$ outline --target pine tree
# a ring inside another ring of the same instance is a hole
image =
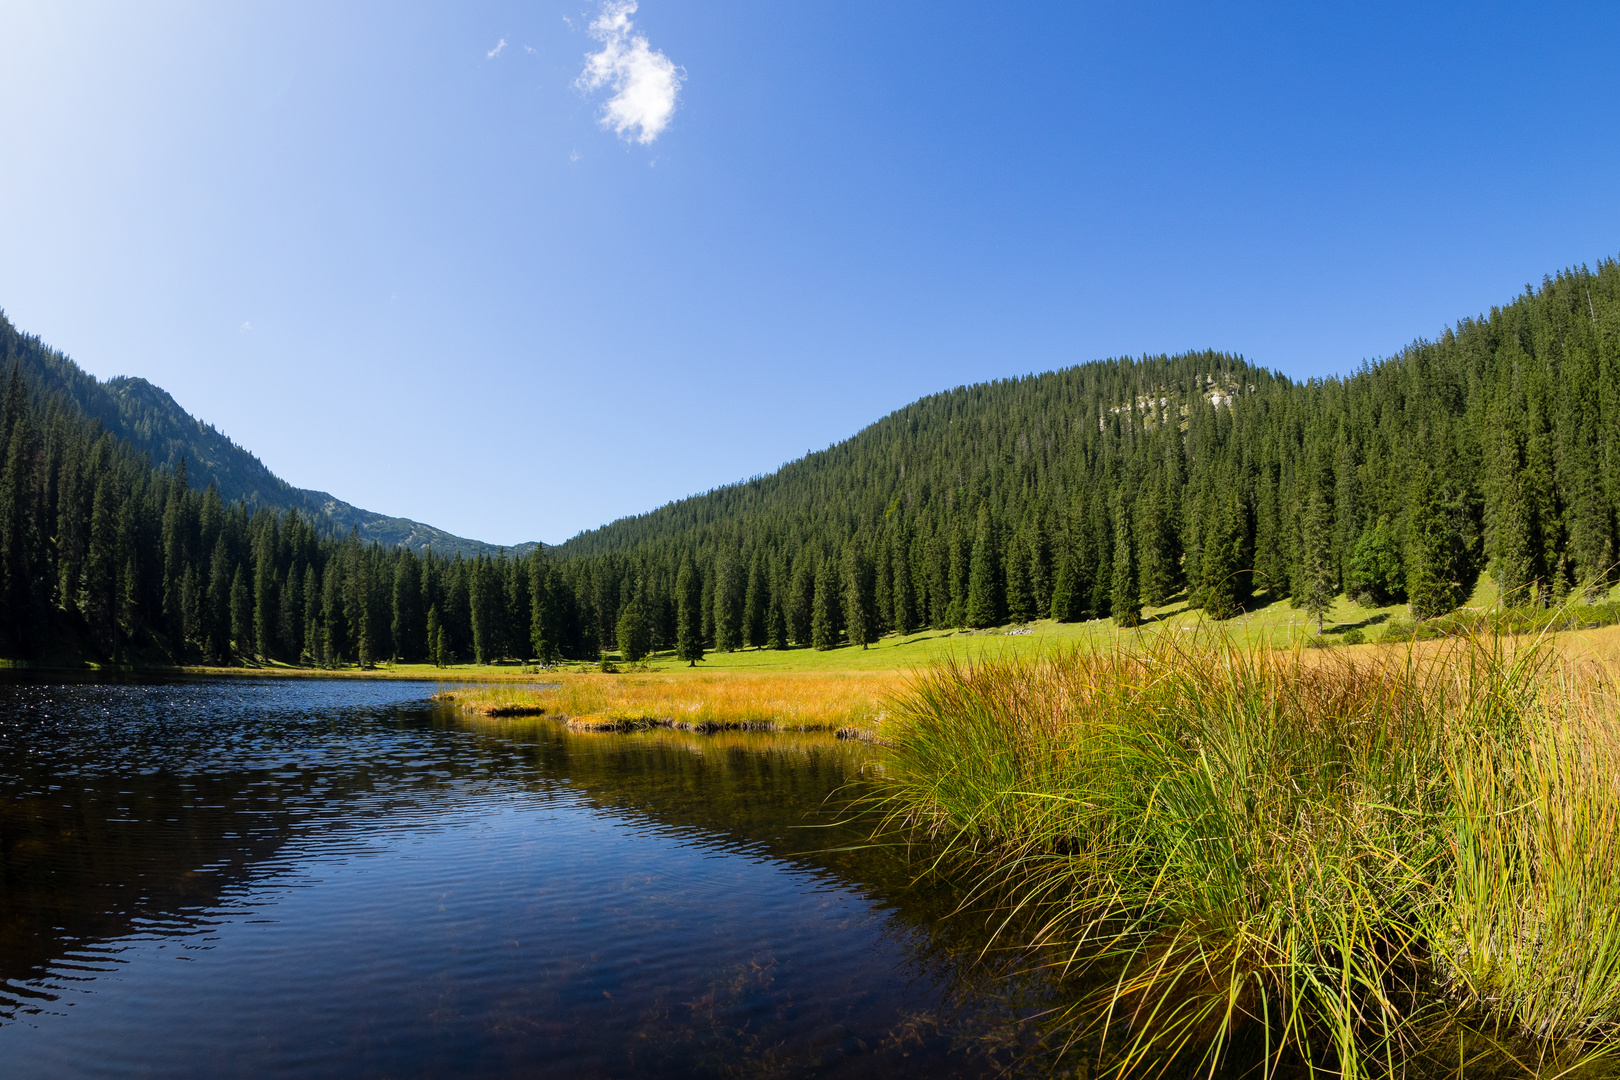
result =
[[[702,632],[702,582],[689,556],[683,556],[677,579],[677,612],[676,657],[692,666],[704,656]]]

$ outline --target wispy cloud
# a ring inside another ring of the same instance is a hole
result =
[[[486,57],[492,59],[499,55],[505,48],[508,43],[503,36],[494,47],[487,52]]]
[[[250,321],[244,321],[239,328],[241,332],[249,332],[253,329]]]
[[[652,50],[646,38],[634,32],[630,16],[638,10],[637,0],[606,0],[588,32],[603,45],[600,50],[586,55],[586,65],[575,85],[588,93],[608,86],[614,91],[603,107],[600,123],[622,137],[646,144],[653,142],[666,127],[673,113],[684,73],[664,53]]]

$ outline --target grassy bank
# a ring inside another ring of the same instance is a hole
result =
[[[1106,1047],[1108,1068],[1202,1073],[1244,1062],[1267,1071],[1297,1067],[1350,1077],[1403,1075],[1425,1061],[1437,1072],[1552,1075],[1620,1048],[1620,727],[1610,670],[1532,641],[1493,636],[1395,648],[1289,652],[1235,648],[1227,639],[1160,636],[1142,646],[947,664],[916,677],[890,720],[887,770],[892,818],[946,846],[946,859],[1006,903],[1007,935],[1071,973],[1077,1003],[1052,1020],[1080,1047]]]

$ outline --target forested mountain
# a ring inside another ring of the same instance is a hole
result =
[[[173,471],[184,458],[193,485],[216,484],[223,500],[278,510],[297,509],[324,530],[345,533],[356,528],[364,540],[411,547],[420,553],[430,547],[444,554],[496,553],[497,546],[466,539],[408,519],[385,516],[357,508],[326,493],[295,488],[272,473],[258,458],[206,423],[189,416],[167,392],[142,378],[116,377],[103,382],[84,372],[68,357],[43,345],[37,337],[20,334],[0,311],[0,360],[6,371],[17,365],[34,393],[63,397],[86,416],[100,422],[104,429],[150,457],[153,466]]]
[[[1376,602],[1405,599],[1420,620],[1454,609],[1487,571],[1510,604],[1538,605],[1614,583],[1620,491],[1620,264],[1565,271],[1507,304],[1342,378],[1298,383],[1220,353],[1103,361],[1047,374],[968,387],[924,399],[770,476],[730,486],[583,534],[548,552],[450,559],[324,535],[297,511],[275,515],[149,463],[61,395],[40,392],[14,363],[0,419],[0,651],[41,656],[56,648],[121,659],[268,658],[324,664],[382,659],[592,658],[617,644],[630,654],[666,646],[693,660],[709,649],[867,644],[889,630],[1107,616],[1129,626],[1144,608],[1181,595],[1219,620],[1259,603],[1285,601],[1319,612],[1340,591]]]

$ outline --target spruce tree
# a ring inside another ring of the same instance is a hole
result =
[[[530,619],[529,635],[532,652],[542,664],[549,665],[557,660],[561,643],[560,620],[562,607],[560,595],[555,591],[552,583],[553,571],[542,549],[537,547],[529,557]],[[430,632],[429,641],[434,641],[434,633]]]
[[[879,638],[874,567],[860,539],[856,537],[845,548],[843,583],[844,587],[843,608],[845,626],[851,644],[860,644],[863,650]]]
[[[1122,494],[1116,499],[1112,560],[1112,587],[1110,601],[1112,617],[1117,625],[1128,628],[1140,625],[1142,616],[1142,607],[1136,562],[1136,546],[1130,504]]]
[[[785,650],[789,644],[789,631],[786,610],[786,591],[784,574],[779,560],[773,560],[771,565],[769,597],[766,614],[766,647],[775,650]]]
[[[1048,529],[1043,514],[1036,517],[1028,535],[1029,548],[1028,552],[1029,586],[1033,602],[1033,613],[1035,617],[1049,617],[1051,613],[1051,600],[1054,584],[1055,570]]]
[[[634,663],[643,660],[648,653],[650,646],[650,632],[646,621],[638,604],[633,600],[622,607],[616,628],[617,642],[621,657],[624,661]]]
[[[1090,502],[1087,535],[1086,559],[1077,563],[1086,573],[1091,585],[1091,599],[1088,606],[1095,617],[1106,617],[1112,614],[1114,570],[1114,539],[1117,533],[1117,526],[1109,517],[1102,498],[1098,497]],[[1131,575],[1134,582],[1134,566]]]
[[[90,526],[90,541],[84,572],[84,592],[80,604],[85,613],[93,634],[103,655],[111,656],[114,651],[114,634],[117,609],[117,588],[118,574],[117,541],[120,506],[118,490],[115,479],[104,474],[96,482]]]
[[[892,565],[891,576],[892,624],[895,631],[902,636],[911,635],[918,627],[918,609],[910,561],[912,543],[909,541],[907,532],[903,527],[891,553]]]
[[[320,646],[322,631],[320,623],[321,600],[320,579],[313,563],[305,568],[304,585],[304,610],[303,619],[304,635],[302,651],[304,661],[315,666],[320,663]],[[220,626],[225,626],[229,623],[222,619]]]
[[[867,556],[873,583],[873,603],[874,641],[893,629],[894,593],[892,546],[888,534],[882,533],[875,549]]]
[[[231,632],[237,654],[248,659],[257,652],[253,635],[253,611],[251,595],[242,567],[238,565],[235,570],[231,587]]]
[[[438,667],[443,667],[446,663],[440,651],[440,639],[441,629],[437,606],[429,607],[426,622],[426,637],[428,644],[428,660]]]
[[[767,609],[769,602],[769,590],[764,551],[756,548],[751,559],[743,610],[744,644],[757,648],[763,648],[768,641],[767,618]]]
[[[812,609],[811,644],[817,650],[830,650],[838,645],[842,630],[842,613],[839,598],[839,575],[835,567],[835,560],[825,557],[820,563],[817,571]]]
[[[690,667],[703,658],[702,615],[702,583],[690,557],[684,555],[677,578],[677,608],[676,659],[687,661]]]
[[[966,624],[976,629],[999,626],[1004,620],[1003,596],[999,560],[999,543],[993,520],[987,506],[980,506],[971,555],[966,608],[964,613]]]
[[[799,557],[794,567],[790,597],[786,613],[792,642],[800,646],[812,646],[812,631],[816,577],[814,557],[807,551]]]
[[[715,561],[713,593],[713,631],[716,651],[729,652],[737,650],[743,643],[741,622],[742,590],[736,555],[729,550],[724,550]]]
[[[1029,545],[1026,533],[1018,532],[1008,546],[1004,563],[1006,584],[1005,593],[1007,617],[1011,622],[1022,625],[1032,621],[1036,614],[1033,593],[1030,582],[1029,563]]]
[[[1449,528],[1430,467],[1424,462],[1413,469],[1408,495],[1405,556],[1406,589],[1412,616],[1421,621],[1445,614],[1455,609],[1461,602],[1461,589],[1450,575]]]
[[[1201,564],[1199,578],[1200,583],[1199,598],[1206,617],[1215,620],[1225,620],[1236,616],[1240,609],[1238,578],[1241,567],[1238,561],[1240,540],[1232,513],[1221,513],[1219,517],[1207,523],[1200,547]]]
[[[946,626],[961,627],[969,624],[968,614],[973,540],[968,531],[962,528],[960,522],[952,521],[950,529],[948,544],[948,586],[946,608]]]
[[[1332,471],[1320,461],[1310,481],[1300,525],[1300,568],[1297,577],[1299,585],[1298,598],[1307,615],[1316,618],[1318,635],[1323,632],[1326,611],[1330,610],[1337,591],[1336,570],[1333,557],[1334,509],[1332,486]]]
[[[1077,622],[1081,617],[1081,607],[1074,566],[1074,556],[1066,546],[1058,553],[1050,604],[1051,618],[1059,622]]]

